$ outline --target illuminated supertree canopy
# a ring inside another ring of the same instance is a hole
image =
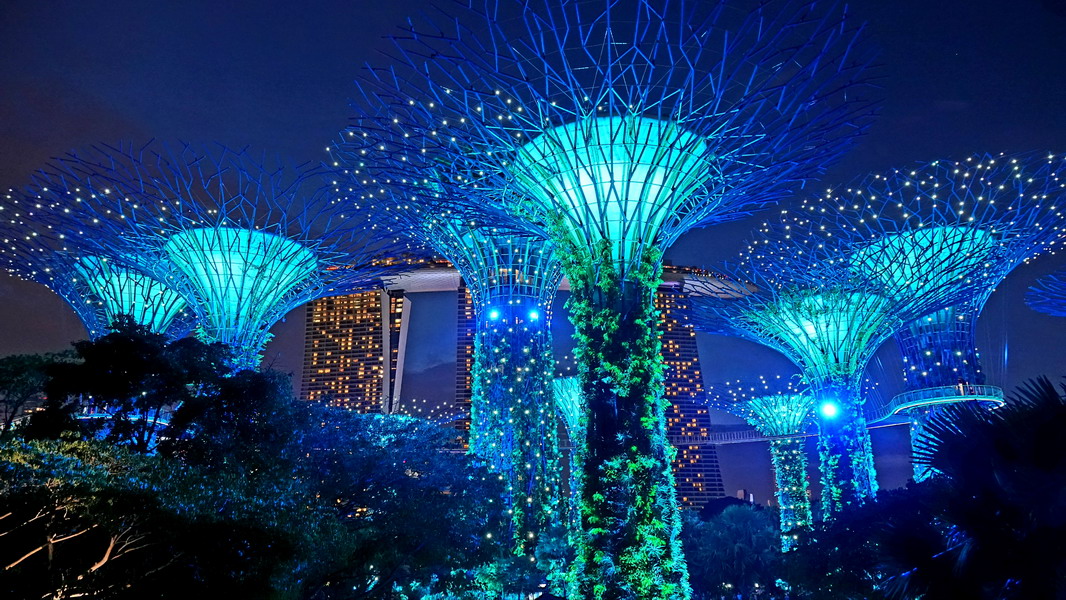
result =
[[[500,230],[473,217],[456,214],[440,204],[438,193],[407,196],[396,191],[404,188],[362,187],[369,183],[355,179],[352,187],[337,187],[338,196],[361,193],[362,201],[375,203],[394,230],[401,231],[431,248],[455,265],[472,296],[476,321],[469,448],[506,482],[505,505],[511,514],[511,533],[516,554],[531,553],[541,532],[556,523],[560,490],[557,427],[552,403],[554,368],[550,327],[551,307],[563,275],[550,243],[527,233]],[[357,163],[358,151],[343,141],[330,149],[337,163]]]
[[[1027,305],[1034,310],[1050,315],[1060,317],[1066,316],[1066,271],[1061,271],[1042,278],[1027,291],[1026,300]]]
[[[921,295],[896,294],[882,281],[891,265],[883,264],[877,270],[871,260],[858,269],[848,253],[837,245],[838,239],[808,219],[794,219],[760,229],[737,266],[723,270],[734,282],[731,287],[712,280],[690,281],[693,297],[693,322],[698,329],[742,337],[778,350],[801,369],[818,407],[820,434],[819,440],[823,511],[830,517],[847,505],[864,501],[877,491],[877,483],[860,390],[861,377],[876,349],[907,323],[953,303],[956,297],[949,293]],[[916,273],[915,285],[937,289],[932,277]]]
[[[724,411],[744,419],[761,433],[770,438],[769,442],[775,478],[783,551],[791,550],[797,543],[797,530],[809,530],[814,524],[808,492],[807,460],[802,435],[814,420],[815,401],[802,383],[795,378],[778,378],[761,378],[752,382],[734,381],[708,387],[708,406]]]
[[[756,2],[666,2],[600,3],[539,1],[486,3],[482,11],[453,4],[439,24],[414,25],[396,40],[396,65],[366,72],[350,137],[360,150],[359,174],[377,182],[424,179],[456,187],[455,201],[495,211],[552,240],[571,285],[570,314],[577,330],[579,370],[586,404],[588,447],[581,467],[580,492],[583,529],[574,568],[575,595],[603,598],[683,598],[689,595],[685,565],[677,537],[680,526],[665,434],[662,377],[653,295],[659,281],[661,252],[688,229],[732,218],[772,201],[789,188],[822,171],[867,124],[871,105],[865,84],[866,58],[856,32],[837,13],[803,2],[770,7]]]
[[[90,255],[105,254],[124,269],[148,274],[181,295],[200,320],[198,335],[206,341],[227,343],[234,348],[236,368],[255,368],[270,337],[268,329],[291,309],[317,297],[343,294],[379,286],[381,277],[399,271],[400,265],[388,259],[402,247],[367,221],[366,208],[336,201],[318,168],[273,166],[245,152],[180,145],[171,148],[155,143],[140,147],[97,146],[59,158],[36,174],[32,195],[57,206],[55,229]]]
[[[939,161],[872,176],[804,203],[802,218],[825,219],[825,230],[833,233],[841,250],[850,253],[854,266],[877,274],[886,294],[935,299],[950,296],[954,301],[909,323],[896,336],[905,364],[906,391],[892,401],[894,412],[910,414],[914,427],[912,438],[917,439],[928,415],[947,403],[974,401],[994,405],[1003,403],[1003,390],[986,384],[975,342],[975,324],[990,294],[1016,266],[1054,248],[1066,234],[1060,203],[1066,182],[1065,157],[1039,153],[977,156],[961,161]],[[924,478],[928,473],[916,470],[916,479]]]
[[[136,323],[147,326],[151,331],[177,337],[183,337],[192,328],[192,319],[181,296],[158,280],[138,271],[121,266],[122,260],[112,260],[121,249],[114,249],[109,253],[86,253],[53,228],[55,206],[41,203],[36,199],[10,189],[0,205],[0,262],[7,272],[22,279],[43,284],[65,300],[77,314],[92,339],[105,335],[114,321],[125,314],[131,316]]]

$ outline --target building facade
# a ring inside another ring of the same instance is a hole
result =
[[[410,309],[410,301],[402,290],[392,289],[318,299],[308,305],[303,372],[301,380],[302,396],[308,400],[324,402],[364,413],[381,412],[394,412],[400,397]]]

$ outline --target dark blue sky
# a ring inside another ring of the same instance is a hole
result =
[[[17,186],[51,156],[95,142],[157,138],[254,146],[299,161],[324,159],[324,148],[345,124],[354,78],[363,62],[387,60],[379,53],[389,46],[381,37],[428,2],[412,1],[287,2],[283,1],[186,2],[7,0],[0,9],[0,186]],[[973,152],[1066,151],[1066,10],[1061,1],[861,0],[850,5],[854,16],[869,23],[871,40],[881,49],[884,102],[880,117],[865,138],[813,190],[842,183],[870,171],[931,159],[962,157]],[[1018,269],[992,298],[978,330],[990,379],[1008,387],[1037,374],[1062,375],[1066,321],[1032,313],[1020,301],[1025,289],[1036,277],[1066,265],[1063,256],[1045,257]],[[0,354],[59,350],[85,334],[70,309],[43,288],[0,276]],[[429,295],[416,304],[409,382],[421,371],[447,377],[440,386],[450,390],[453,338],[438,315],[454,308],[452,299]],[[701,335],[699,340],[708,381],[789,370],[786,360],[751,343]],[[667,254],[675,263],[710,267],[735,254],[752,221],[689,233]],[[768,462],[759,446],[725,448],[727,489],[752,487],[765,498]],[[279,326],[267,360],[284,370],[296,370],[302,358],[303,312],[298,310]],[[874,444],[884,451],[881,482],[896,486],[907,470],[900,466],[901,434],[877,432]],[[894,378],[896,359],[888,347],[878,374]]]

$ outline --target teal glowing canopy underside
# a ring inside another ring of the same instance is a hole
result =
[[[714,158],[706,140],[671,122],[637,116],[584,118],[548,129],[520,148],[508,168],[513,177],[515,193],[526,198],[532,212],[550,223],[554,235],[561,236],[579,250],[598,257],[597,246],[603,240],[610,242],[611,259],[624,270],[635,263],[646,247],[662,243],[660,236],[664,223],[685,212],[686,202],[714,176]]]
[[[992,272],[999,271],[1001,247],[996,235],[978,226],[950,225],[915,229],[902,233],[885,234],[858,249],[853,256],[853,264],[887,286],[895,293],[913,295],[928,294],[951,295],[983,283]],[[992,287],[999,282],[1000,277],[990,283]]]
[[[860,376],[869,359],[879,346],[904,323],[899,317],[891,314],[894,304],[887,299],[876,294],[831,289],[782,293],[772,301],[744,311],[741,320],[733,323],[758,341],[780,350],[802,369],[813,386],[833,380],[852,380]]]
[[[243,350],[258,352],[266,339],[266,330],[289,309],[286,299],[298,286],[317,273],[318,263],[315,253],[301,244],[280,236],[262,231],[222,227],[185,230],[172,235],[163,246],[167,257],[187,278],[196,298],[204,332],[209,339],[232,344]]]
[[[572,441],[580,430],[580,421],[583,408],[581,384],[577,377],[567,377],[565,378],[556,378],[553,382],[553,395],[556,408]]]
[[[765,435],[772,436],[783,436],[801,433],[813,414],[814,400],[812,396],[805,394],[772,394],[751,399],[746,402],[745,406],[749,412],[745,417],[749,424]]]
[[[107,326],[121,315],[131,315],[135,322],[146,326],[155,332],[165,332],[171,325],[176,317],[187,307],[180,295],[162,283],[139,272],[118,266],[98,257],[86,256],[74,262],[74,269],[89,292],[101,302]]]

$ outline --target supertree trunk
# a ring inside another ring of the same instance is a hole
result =
[[[809,487],[807,473],[807,460],[805,455],[803,438],[782,438],[770,440],[770,447],[776,485],[776,494],[780,510],[780,525],[783,552],[792,549],[796,543],[793,531],[801,529],[809,530],[813,522],[810,500],[808,496]]]
[[[641,266],[624,280],[618,277],[607,258],[590,265],[563,259],[572,288],[568,305],[578,344],[575,352],[586,409],[586,444],[579,458],[578,495],[581,525],[572,574],[572,596],[600,600],[688,599],[690,592],[686,567],[679,540],[680,520],[671,466],[673,451],[666,439],[665,406],[663,400],[663,367],[656,327],[658,312],[653,303],[661,272],[657,254],[647,253]]]
[[[550,334],[546,322],[522,322],[522,317],[497,314],[497,318],[481,322],[475,344],[471,414],[470,452],[484,460],[506,483],[505,506],[511,511],[510,530],[514,552],[519,555],[532,553],[540,534],[557,521],[560,484],[559,450],[552,402],[553,360]]]
[[[858,384],[842,379],[811,387],[819,415],[819,449],[822,486],[822,507],[825,517],[831,517],[846,507],[857,505],[874,496],[878,489],[870,439],[858,390]]]
[[[975,347],[974,327],[980,310],[970,305],[959,305],[946,308],[909,323],[896,337],[906,363],[904,373],[908,390],[946,386],[954,386],[960,383],[976,385],[984,384],[985,378],[979,363],[979,355]]]

